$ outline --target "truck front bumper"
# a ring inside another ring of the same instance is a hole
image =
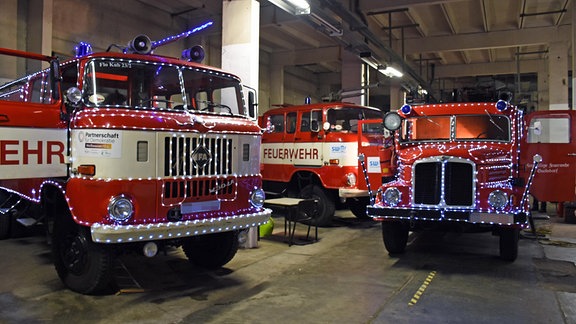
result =
[[[107,225],[96,223],[91,226],[91,234],[93,242],[104,243],[125,243],[140,242],[181,238],[206,234],[231,231],[244,229],[261,225],[268,221],[272,212],[269,208],[257,213],[238,215],[200,220],[192,220],[160,223],[154,224],[126,225]]]
[[[369,196],[368,191],[369,190],[365,190],[353,188],[339,188],[339,197],[342,198],[350,198],[367,197]]]
[[[498,213],[482,212],[470,210],[431,209],[419,208],[397,208],[385,207],[367,206],[367,214],[374,219],[382,221],[388,219],[394,219],[414,221],[448,221],[481,224],[512,225],[522,225],[526,223],[527,219],[527,212],[511,213]]]

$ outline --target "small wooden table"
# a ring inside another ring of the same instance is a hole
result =
[[[295,222],[298,220],[299,206],[300,203],[310,199],[291,198],[287,197],[278,198],[266,199],[264,202],[264,206],[280,213],[284,215],[284,236],[288,235],[288,241],[289,245],[294,244],[294,240]],[[317,233],[316,235],[316,241],[317,239]]]

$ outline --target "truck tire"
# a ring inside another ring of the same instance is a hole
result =
[[[317,185],[310,184],[302,189],[300,193],[300,198],[307,199],[316,199],[318,202],[318,212],[316,216],[312,221],[312,225],[323,226],[327,226],[331,225],[333,216],[335,211],[335,205],[334,201],[324,189]]]
[[[62,217],[55,221],[52,240],[52,246],[55,268],[61,280],[69,289],[82,294],[97,294],[104,293],[110,290],[113,286],[114,255],[108,247],[92,242],[89,229],[78,225],[72,221],[69,217]]]
[[[364,197],[360,198],[351,198],[347,200],[348,207],[354,216],[359,219],[366,220],[371,218],[366,214],[367,208],[367,205],[371,204],[370,203],[370,199],[367,197]]]
[[[11,218],[9,213],[1,213],[0,216],[0,240],[2,240],[10,238],[10,232]]]
[[[575,224],[576,224],[576,204],[572,203],[566,203],[564,204],[563,213],[564,219],[566,223]]]
[[[504,228],[500,230],[499,237],[500,235],[499,242],[500,258],[506,261],[513,261],[517,258],[518,254],[518,248],[519,234],[520,230],[515,228]]]
[[[386,249],[389,253],[391,255],[404,253],[407,243],[409,232],[408,228],[398,221],[383,221],[382,224],[382,235],[384,243]]]
[[[235,255],[239,247],[238,235],[238,231],[233,231],[229,232],[226,232],[202,235],[188,238],[184,240],[182,247],[185,254],[191,263],[197,266],[209,269],[218,269],[230,261]]]

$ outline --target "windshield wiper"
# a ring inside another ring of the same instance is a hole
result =
[[[230,114],[233,115],[232,109],[228,106],[223,104],[215,103],[210,101],[198,100],[197,103],[207,104],[205,105],[207,106],[199,110],[201,111],[205,111],[213,107],[227,109]]]
[[[426,121],[428,121],[437,125],[437,126],[441,126],[441,125],[433,120],[423,112],[420,113],[428,120]]]
[[[494,120],[492,116],[488,111],[489,110],[485,109],[486,114],[488,115],[491,123],[495,126],[503,133],[504,133],[504,131]]]

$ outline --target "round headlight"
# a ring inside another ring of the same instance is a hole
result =
[[[384,120],[384,127],[389,130],[394,131],[400,128],[402,119],[398,113],[394,112],[389,112],[385,115]]]
[[[496,191],[491,192],[488,197],[488,201],[489,205],[498,210],[501,210],[505,208],[508,202],[508,196],[505,192],[498,190],[494,190]]]
[[[112,198],[108,206],[108,212],[111,218],[116,221],[125,221],[129,219],[133,215],[134,211],[134,207],[130,199],[123,196],[117,196]]]
[[[66,92],[66,98],[71,102],[74,104],[78,104],[82,98],[82,94],[80,90],[76,87],[70,87]]]
[[[264,204],[265,197],[265,193],[263,189],[259,188],[255,190],[254,190],[251,195],[250,198],[250,203],[255,207],[261,208]]]
[[[384,193],[383,198],[384,202],[393,207],[399,204],[399,203],[401,199],[401,195],[400,191],[396,188],[394,187],[390,187],[392,188],[387,188]]]
[[[346,174],[346,180],[347,186],[355,186],[356,184],[356,175],[353,173],[350,173]]]

